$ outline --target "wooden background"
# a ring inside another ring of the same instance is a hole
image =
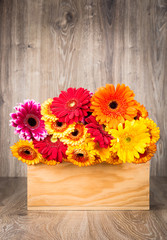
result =
[[[160,126],[161,132],[161,138],[159,141],[157,154],[151,162],[151,175],[167,176],[167,152],[166,148],[167,142],[166,132],[167,122],[167,81],[164,79],[167,74],[167,1],[163,0],[62,0],[0,0],[0,76],[1,80],[0,91],[0,116],[1,138],[0,144],[1,148],[0,169],[0,176],[26,176],[26,166],[20,162],[16,161],[10,153],[9,146],[18,140],[18,136],[13,135],[14,129],[8,126],[9,114],[15,105],[27,98],[42,102],[48,98],[57,96],[61,90],[65,90],[69,87],[83,87],[93,91],[107,83],[124,83],[134,90],[137,100],[144,104],[149,112],[152,119]]]

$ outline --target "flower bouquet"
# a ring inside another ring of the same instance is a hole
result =
[[[15,129],[15,133],[19,134],[20,140],[11,147],[12,155],[28,165],[42,163],[49,165],[55,165],[64,161],[69,162],[80,167],[98,164],[104,162],[115,165],[128,162],[137,164],[149,161],[156,151],[156,142],[158,141],[160,131],[155,122],[148,117],[148,113],[144,106],[134,100],[134,93],[128,86],[118,84],[116,88],[111,84],[107,84],[106,87],[99,88],[94,94],[83,88],[68,88],[67,91],[61,91],[60,95],[52,99],[50,98],[41,105],[33,100],[25,100],[23,104],[20,104],[14,108],[16,112],[10,114],[11,118],[10,123]]]
[[[139,104],[134,98],[134,93],[128,86],[118,84],[116,88],[111,84],[107,84],[106,87],[99,88],[94,94],[83,88],[68,88],[67,91],[61,91],[60,95],[52,99],[48,99],[41,105],[33,100],[27,100],[15,107],[15,113],[11,113],[11,118],[10,123],[15,129],[15,133],[19,134],[20,140],[11,147],[13,155],[23,162],[29,165],[27,175],[27,205],[29,210],[65,210],[67,209],[78,210],[135,209],[140,209],[144,210],[149,209],[149,163],[147,163],[156,151],[156,142],[158,141],[160,132],[155,122],[148,117],[148,113],[144,106]],[[56,167],[45,167],[46,165],[56,165]],[[83,166],[91,166],[86,168]]]

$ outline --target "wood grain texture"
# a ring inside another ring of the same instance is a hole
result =
[[[167,178],[155,178],[151,177],[150,186],[151,186],[150,190],[151,192],[150,197],[151,211],[48,211],[27,211],[27,198],[26,194],[27,190],[26,183],[27,182],[26,178],[0,178],[0,239],[3,240],[10,240],[8,239],[17,240],[19,239],[24,240],[69,240],[73,239],[82,240],[136,240],[166,240],[167,232],[167,203],[166,199],[167,193]]]
[[[47,166],[43,164],[39,164],[36,166],[29,166],[27,175],[28,193],[27,206],[29,210],[110,210],[114,209],[131,210],[149,210],[149,176],[150,166],[149,162],[145,164],[124,164],[116,166],[110,165],[105,163],[87,167],[82,167],[80,168],[70,163],[64,163],[54,166]]]
[[[8,127],[9,113],[13,111],[13,106],[25,99],[34,99],[42,103],[46,98],[57,96],[61,90],[65,90],[69,87],[83,87],[88,89],[93,92],[99,87],[103,86],[107,83],[125,83],[136,93],[136,99],[146,106],[151,118],[160,126],[161,132],[161,137],[158,144],[158,151],[151,163],[151,175],[167,176],[167,138],[166,134],[167,118],[167,83],[166,79],[167,71],[167,4],[165,0],[71,0],[0,0],[0,7],[0,113],[1,138],[0,143],[1,149],[0,172],[0,176],[26,176],[26,166],[13,158],[8,147],[18,140],[18,136],[14,136],[14,130]]]

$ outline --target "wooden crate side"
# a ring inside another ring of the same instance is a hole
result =
[[[39,164],[35,166],[28,166],[28,176],[27,181],[28,185],[27,204],[29,210],[63,210],[67,209],[72,210],[107,210],[120,209],[145,210],[149,209],[149,162],[145,164],[124,164],[116,166],[105,164],[100,164],[93,166],[80,168],[70,163],[63,163],[56,166],[48,166],[43,164]]]

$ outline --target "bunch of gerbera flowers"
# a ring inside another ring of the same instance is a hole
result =
[[[20,140],[11,147],[12,152],[15,157],[29,165],[34,164],[43,163],[49,165],[55,165],[64,161],[72,163],[79,166],[88,166],[103,162],[115,165],[128,162],[133,163],[143,163],[149,161],[156,151],[156,142],[158,141],[160,131],[155,122],[148,117],[148,113],[144,106],[134,100],[134,93],[128,86],[118,84],[116,88],[111,84],[107,84],[106,87],[99,88],[94,94],[83,88],[68,88],[67,91],[62,91],[58,97],[48,99],[41,105],[33,100],[27,100],[15,107],[15,113],[11,113],[11,118],[10,123],[15,129],[15,133],[19,134]]]

